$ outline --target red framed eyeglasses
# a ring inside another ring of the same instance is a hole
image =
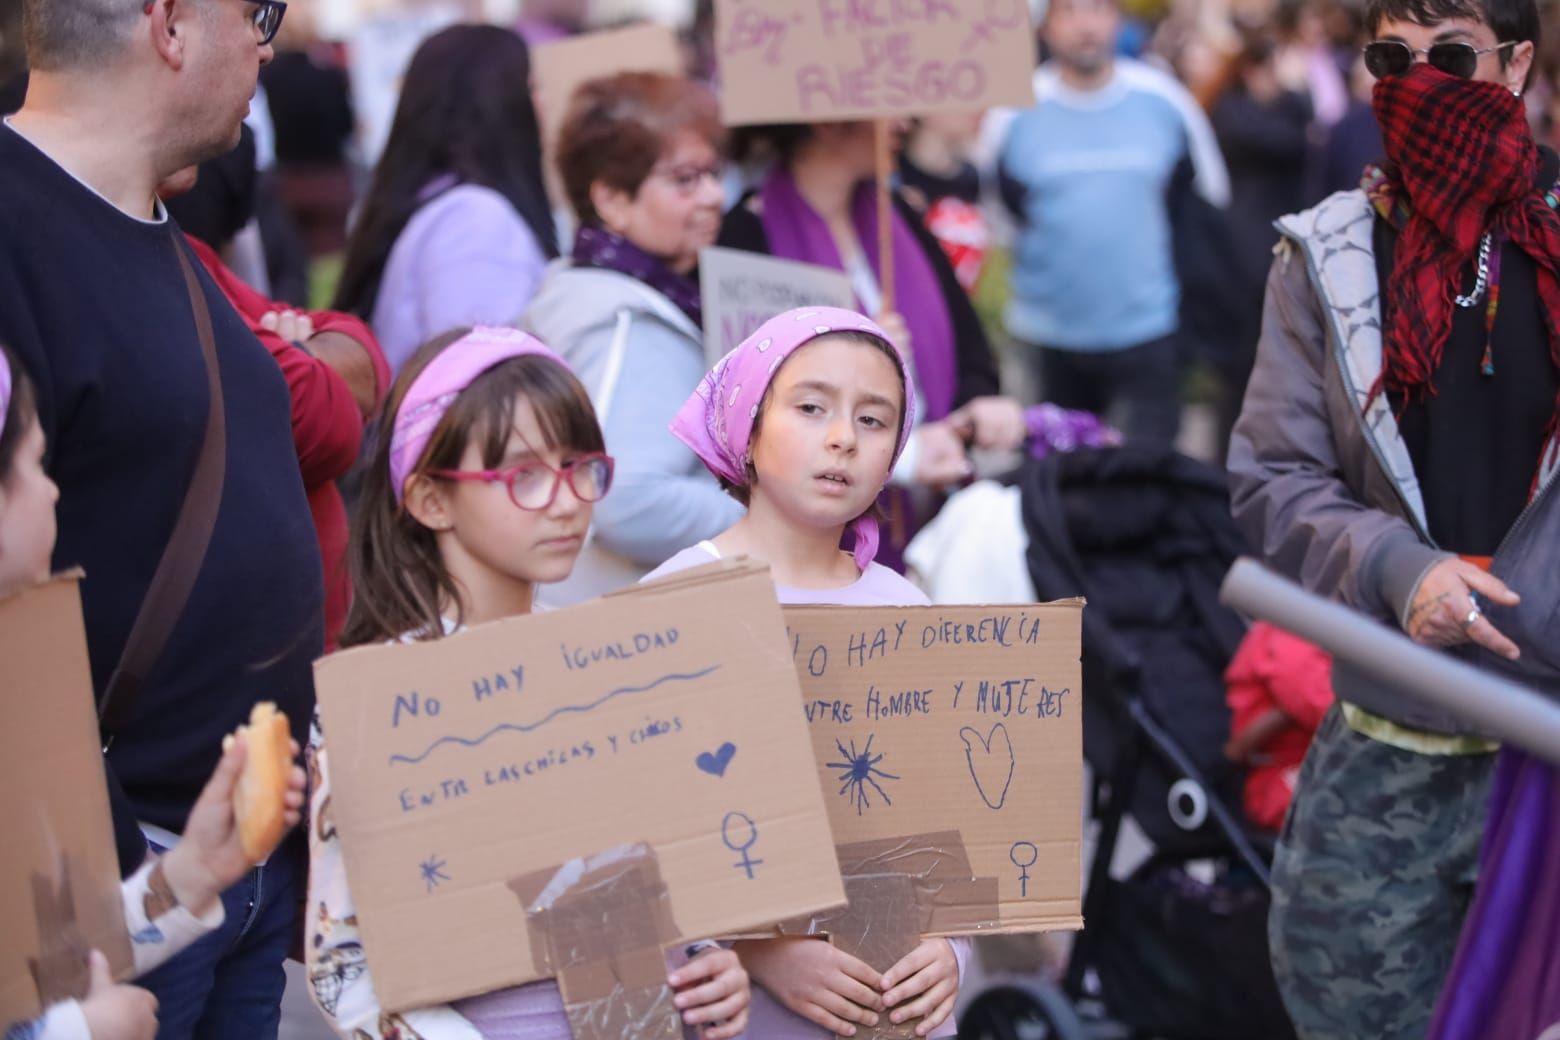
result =
[[[430,470],[429,475],[444,479],[505,484],[511,500],[516,507],[528,511],[542,511],[551,507],[563,482],[567,480],[573,493],[580,501],[593,503],[602,499],[610,489],[614,470],[614,459],[603,453],[591,453],[557,468],[538,460],[530,460],[504,469],[473,471],[451,470]]]

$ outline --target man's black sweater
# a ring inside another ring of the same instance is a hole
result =
[[[185,246],[174,222],[134,220],[73,177],[6,125],[0,128],[0,339],[14,350],[37,385],[40,416],[48,443],[48,471],[61,488],[55,567],[84,567],[83,604],[95,693],[100,695],[116,664],[185,495],[208,416],[207,376],[192,310],[175,252]],[[135,824],[138,820],[177,832],[219,757],[221,737],[245,719],[256,701],[273,700],[287,713],[301,741],[313,706],[311,663],[322,647],[322,581],[318,550],[291,437],[289,392],[278,367],[191,254],[210,309],[221,371],[227,430],[226,477],[211,541],[187,606],[107,758],[121,868],[131,870],[146,853]]]

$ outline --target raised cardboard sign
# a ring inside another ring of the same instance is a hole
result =
[[[11,1024],[35,1018],[51,1002],[86,995],[88,951],[102,949],[118,978],[130,973],[131,961],[80,600],[78,571],[0,602],[0,661],[4,661],[5,724],[0,727],[0,786],[12,805],[4,841],[0,843],[0,1033]]]
[[[701,250],[699,266],[706,356],[711,365],[727,354],[768,319],[793,308],[808,306],[829,306],[853,310],[858,307],[850,279],[845,274],[827,268],[734,249],[713,247]]]
[[[1023,606],[874,608],[786,607],[785,614],[814,749],[852,910],[844,920],[826,916],[791,930],[830,931],[837,943],[858,944],[887,922],[880,908],[875,919],[861,919],[854,892],[863,887],[883,891],[882,878],[911,881],[899,899],[888,898],[899,919],[912,912],[909,936],[1081,928],[1082,747],[1081,742],[1081,600]],[[892,942],[870,944],[858,953],[882,971],[909,950]]]
[[[540,45],[533,51],[533,72],[538,115],[541,121],[550,178],[557,176],[552,161],[556,139],[575,91],[581,84],[590,80],[624,72],[653,72],[681,76],[685,70],[680,45],[673,29],[662,23],[644,23],[623,28],[594,32]]]
[[[403,1010],[557,975],[569,1006],[592,1003],[597,1024],[639,1014],[665,996],[660,949],[676,941],[748,931],[845,902],[782,616],[766,569],[743,563],[699,585],[648,586],[582,606],[484,625],[432,642],[349,650],[316,663],[316,685],[331,764],[334,814],[377,993],[386,1009]]]
[[[723,117],[728,125],[856,120],[1008,105],[1025,106],[1033,103],[1034,35],[1027,0],[716,0],[716,45]]]

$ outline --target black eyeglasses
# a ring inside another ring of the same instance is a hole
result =
[[[1516,41],[1505,42],[1489,48],[1478,49],[1467,43],[1457,42],[1437,43],[1426,49],[1413,49],[1400,40],[1372,41],[1362,49],[1367,70],[1378,79],[1403,74],[1409,70],[1417,55],[1424,55],[1429,65],[1438,70],[1465,79],[1472,78],[1476,71],[1479,57],[1515,46]]]
[[[282,0],[244,0],[257,6],[252,18],[252,22],[260,38],[259,45],[266,45],[273,41],[278,31],[288,4]]]

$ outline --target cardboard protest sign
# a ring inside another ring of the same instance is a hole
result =
[[[1032,103],[1036,45],[1027,0],[716,0],[716,46],[723,117],[727,125],[858,120]]]
[[[848,275],[822,267],[735,249],[712,247],[701,250],[699,266],[706,356],[711,365],[729,352],[767,320],[790,309],[806,306],[828,306],[854,310],[858,306]]]
[[[85,995],[88,981],[87,954],[93,947],[105,952],[117,978],[130,973],[131,961],[81,607],[77,571],[0,602],[0,661],[4,661],[6,721],[0,728],[0,784],[12,805],[0,856],[0,1030],[33,1017],[54,1001]]]
[[[615,1035],[610,1024],[665,999],[663,948],[682,940],[751,930],[843,903],[844,895],[781,615],[766,568],[742,563],[699,585],[648,586],[572,608],[483,625],[438,641],[349,650],[317,662],[316,681],[332,779],[332,806],[376,990],[385,1008],[400,1010],[558,976],[578,1035]]]
[[[847,914],[822,915],[788,930],[831,932],[835,941],[883,971],[911,948],[917,936],[1080,928],[1082,792],[1081,694],[1081,600],[1025,606],[872,608],[786,607],[793,657],[807,703],[804,707],[851,905]],[[875,902],[859,904],[857,891]]]
[[[532,54],[536,101],[544,139],[550,178],[557,176],[552,161],[557,137],[576,89],[586,81],[625,72],[653,72],[681,76],[684,71],[680,44],[673,29],[663,23],[646,23],[623,28],[590,33],[537,46]]]

